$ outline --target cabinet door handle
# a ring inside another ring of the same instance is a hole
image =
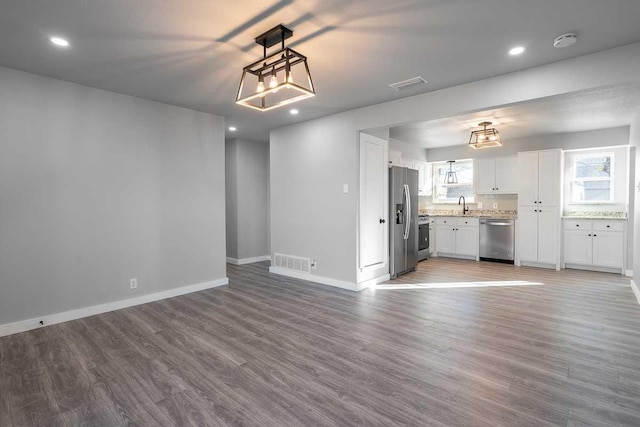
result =
[[[535,208],[534,212],[538,212],[537,208],[536,210]]]
[[[379,219],[379,223],[382,224],[386,223],[386,220],[384,219]]]
[[[534,204],[537,204],[539,202],[535,201],[534,200]]]
[[[592,235],[590,234],[587,235],[590,237],[592,237]]]
[[[610,228],[610,225],[605,226],[608,228]]]
[[[597,237],[596,233],[595,235],[594,233],[593,237]]]
[[[576,224],[576,227],[579,227],[579,224]]]
[[[496,187],[495,189],[496,191],[500,189]]]

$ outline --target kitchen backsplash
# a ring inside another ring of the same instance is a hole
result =
[[[467,203],[471,210],[475,210],[490,211],[495,213],[497,211],[517,211],[517,195],[476,195],[473,203]],[[462,211],[462,205],[452,204],[433,204],[431,196],[423,196],[419,198],[419,208],[421,211],[432,210],[441,210]],[[493,208],[494,204],[498,204],[496,208]]]
[[[576,210],[570,211],[566,210],[562,213],[564,217],[587,218],[593,217],[610,218],[627,218],[627,212],[621,211],[606,211],[586,210],[582,210],[578,211]]]

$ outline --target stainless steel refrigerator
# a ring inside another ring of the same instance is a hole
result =
[[[406,168],[395,166],[389,169],[390,219],[390,272],[391,278],[395,278],[399,275],[415,270],[418,262],[418,171]]]

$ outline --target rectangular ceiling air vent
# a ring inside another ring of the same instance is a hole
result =
[[[427,80],[420,76],[418,76],[413,78],[398,82],[390,84],[389,86],[397,91],[411,89],[415,87],[423,85],[428,84]]]

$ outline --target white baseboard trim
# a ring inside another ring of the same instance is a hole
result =
[[[279,267],[269,266],[269,272],[272,273],[304,280],[352,291],[359,291],[365,288],[364,287],[360,287],[355,283],[335,279],[291,270]]]
[[[629,277],[633,277],[633,270],[631,270],[627,269],[625,272],[625,276]]]
[[[177,288],[127,299],[92,306],[58,313],[2,325],[0,325],[0,337],[10,335],[35,329],[41,327],[78,319],[134,306],[187,294],[229,284],[228,278],[224,277],[216,280]]]
[[[390,274],[386,274],[386,275],[381,276],[364,281],[357,284],[358,290],[358,291],[363,290],[370,287],[375,287],[376,285],[387,281],[390,280]]]
[[[640,304],[640,290],[636,284],[633,279],[629,282],[631,283],[631,288],[639,304]]]
[[[268,255],[264,255],[262,256],[255,257],[249,258],[239,259],[228,257],[226,258],[226,262],[235,265],[241,265],[259,262],[264,261],[270,261],[272,256]]]

